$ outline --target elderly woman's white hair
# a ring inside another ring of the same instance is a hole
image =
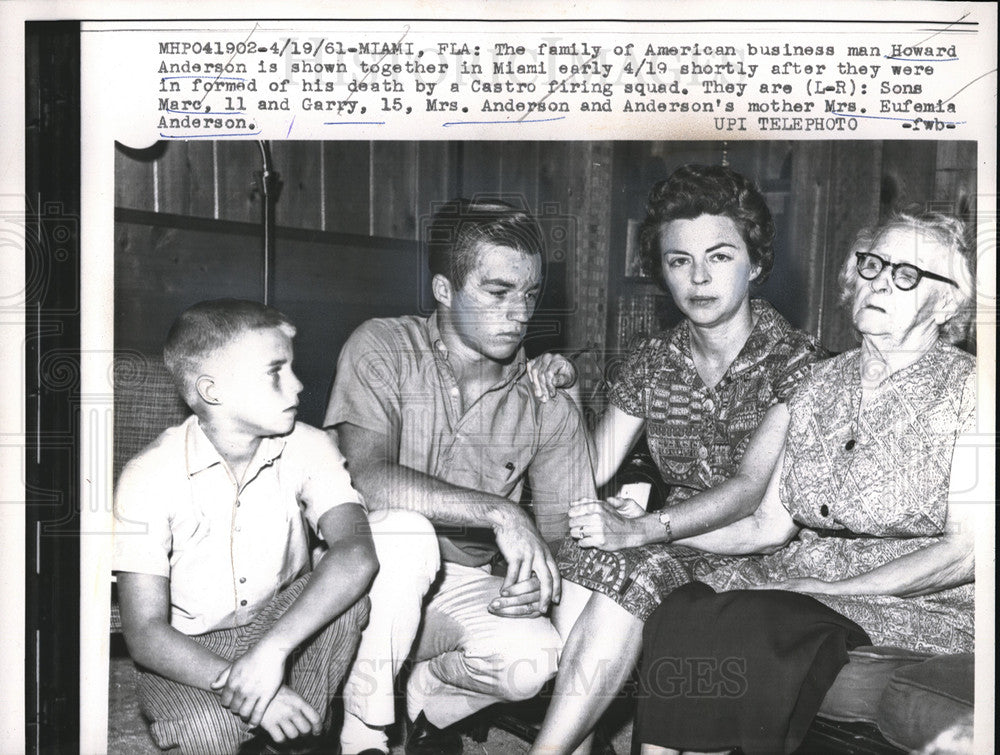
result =
[[[894,230],[910,230],[927,235],[939,241],[948,252],[950,258],[948,262],[949,276],[958,284],[952,291],[956,305],[955,314],[940,326],[941,337],[953,343],[960,342],[968,336],[969,324],[974,320],[976,307],[974,278],[970,263],[971,254],[967,239],[965,223],[952,216],[935,212],[926,212],[916,215],[897,213],[877,226],[860,231],[851,247],[839,274],[840,302],[849,306],[853,299],[856,282],[859,276],[856,263],[856,253],[870,252],[886,234]]]

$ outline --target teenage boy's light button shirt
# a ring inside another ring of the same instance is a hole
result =
[[[407,317],[369,320],[356,329],[340,352],[336,377],[323,426],[330,428],[346,422],[384,435],[397,456],[399,464],[460,487],[485,492],[519,501],[526,480],[532,490],[532,510],[542,537],[553,543],[568,535],[569,502],[595,496],[592,465],[582,416],[570,398],[561,394],[544,404],[535,398],[525,370],[523,350],[516,355],[497,383],[468,407],[461,407],[460,388],[441,337],[436,313],[427,318]],[[438,525],[442,560],[470,566],[489,564],[499,551],[491,529]],[[460,492],[451,501],[456,507],[466,504]]]
[[[364,505],[360,494],[353,488],[341,454],[326,433],[299,422],[287,437],[263,438],[241,484],[235,479],[194,416],[178,426],[169,429],[127,465],[121,476],[115,498],[114,570],[165,576],[170,580],[171,626],[188,635],[244,625],[282,589],[310,568],[309,526],[318,534],[318,521],[330,508],[347,503]]]

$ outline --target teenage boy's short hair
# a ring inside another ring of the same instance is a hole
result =
[[[187,403],[193,406],[196,400],[195,382],[205,361],[214,353],[227,346],[239,336],[248,331],[261,329],[278,328],[291,338],[295,335],[295,328],[283,314],[274,308],[254,301],[234,299],[218,299],[196,303],[180,314],[171,327],[164,346],[163,358],[177,388]]]
[[[532,214],[499,201],[479,201],[460,198],[448,201],[435,212],[426,237],[429,267],[432,275],[440,274],[447,278],[456,289],[460,289],[476,263],[480,244],[487,243],[516,249],[527,255],[543,254],[545,245],[539,224]]]

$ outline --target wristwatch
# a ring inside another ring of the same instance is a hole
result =
[[[665,542],[669,543],[673,540],[673,536],[670,518],[669,509],[665,507],[656,513],[660,523],[664,528],[666,536]]]

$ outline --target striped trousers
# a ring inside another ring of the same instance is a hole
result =
[[[175,682],[140,669],[140,707],[151,724],[151,736],[161,749],[179,748],[180,753],[195,755],[230,755],[241,750],[282,752],[289,749],[298,750],[318,743],[309,738],[300,738],[280,747],[274,744],[262,729],[253,729],[235,714],[222,706],[216,694]],[[297,649],[290,660],[286,683],[324,717],[324,733],[329,729],[331,715],[330,705],[354,656],[361,632],[368,620],[369,600],[365,597]],[[206,633],[192,638],[221,657],[233,662],[246,653],[291,605],[309,580],[307,575],[297,580],[279,594],[246,626]]]

